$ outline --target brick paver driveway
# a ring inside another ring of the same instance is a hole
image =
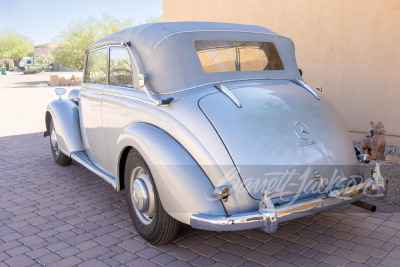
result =
[[[0,79],[0,151],[0,266],[23,266],[34,265],[67,266],[77,265],[88,266],[115,266],[122,265],[145,266],[168,265],[172,266],[207,265],[223,266],[228,265],[320,266],[325,265],[345,266],[380,265],[398,266],[400,259],[400,209],[377,201],[378,212],[371,213],[350,205],[281,225],[277,233],[269,235],[259,230],[220,233],[193,230],[189,227],[183,227],[179,235],[171,244],[155,247],[147,244],[137,233],[131,223],[124,199],[124,192],[117,193],[103,180],[76,163],[66,167],[60,167],[53,162],[48,138],[44,139],[40,133],[43,129],[43,114],[47,102],[55,97],[52,88],[41,86],[13,88],[4,88],[5,81]],[[8,75],[8,82],[21,77]]]

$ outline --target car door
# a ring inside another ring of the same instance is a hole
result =
[[[80,95],[80,107],[81,129],[86,151],[91,160],[97,165],[104,166],[105,160],[105,151],[103,143],[103,129],[101,108],[104,88],[107,83],[107,62],[108,54],[107,47],[103,47],[89,52],[87,56],[84,81]]]
[[[133,78],[133,71],[137,70],[132,66],[132,62],[130,54],[126,48],[119,45],[109,45],[109,70],[108,85],[105,87],[103,96],[102,109],[104,144],[107,161],[105,168],[115,175],[117,173],[115,163],[119,156],[119,151],[116,150],[117,146],[116,145],[122,131],[129,125],[138,119],[135,109],[137,103],[126,98],[138,96],[139,93],[143,98],[143,91],[134,88],[137,81]]]

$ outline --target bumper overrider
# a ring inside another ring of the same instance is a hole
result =
[[[224,216],[215,216],[207,214],[192,214],[190,223],[193,228],[214,231],[233,231],[257,228],[262,228],[265,232],[270,233],[276,232],[278,228],[278,224],[287,221],[312,214],[341,205],[354,202],[367,196],[380,197],[384,197],[386,193],[387,179],[383,176],[379,165],[376,165],[370,178],[359,184],[332,191],[307,200],[302,199],[291,203],[280,206],[274,206],[273,201],[269,193],[265,191],[261,200],[258,211]]]

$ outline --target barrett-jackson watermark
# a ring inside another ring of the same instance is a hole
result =
[[[269,192],[274,200],[279,200],[291,203],[296,202],[299,197],[305,193],[310,193],[313,195],[326,195],[332,190],[332,186],[335,186],[335,190],[339,191],[364,182],[366,181],[360,174],[345,176],[340,168],[332,168],[330,177],[321,177],[320,180],[315,180],[313,176],[313,167],[306,167],[302,166],[303,171],[300,172],[297,168],[290,168],[283,171],[271,172],[265,172],[262,177],[257,177],[244,178],[239,176],[240,168],[232,168],[220,183],[222,185],[224,181],[229,181],[230,191],[236,194],[249,194],[256,198],[260,198],[265,191]],[[368,191],[369,187],[367,186],[363,188],[358,187],[357,190],[368,196],[375,196]],[[211,193],[206,195],[207,200],[216,200],[220,198],[216,195]]]

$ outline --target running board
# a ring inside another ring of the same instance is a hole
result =
[[[81,151],[77,152],[73,152],[70,157],[88,169],[92,172],[99,176],[114,187],[114,189],[117,189],[116,181],[115,177],[98,167],[89,157],[85,151]]]

